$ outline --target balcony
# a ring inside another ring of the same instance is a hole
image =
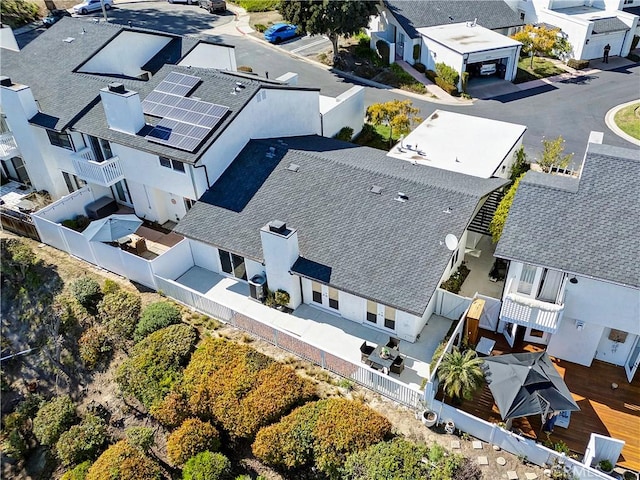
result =
[[[549,303],[527,297],[513,293],[509,293],[503,299],[500,315],[500,319],[503,321],[525,326],[551,333],[555,333],[558,329],[564,308],[564,305]]]
[[[13,135],[11,132],[6,132],[1,134],[0,135],[0,159],[5,160],[9,159],[16,156],[21,155]]]
[[[125,178],[120,163],[119,157],[115,156],[101,162],[96,161],[93,153],[90,148],[85,147],[76,152],[72,156],[72,160],[77,176],[89,183],[100,185],[104,187],[109,187]]]

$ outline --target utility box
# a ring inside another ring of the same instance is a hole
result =
[[[261,274],[256,274],[249,281],[250,297],[263,303],[266,299],[267,287],[266,277]]]
[[[480,319],[485,305],[485,300],[476,297],[473,301],[468,310],[466,318],[466,327],[465,332],[467,340],[470,345],[476,345],[478,338],[478,332]]]

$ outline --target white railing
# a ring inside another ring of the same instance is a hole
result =
[[[119,157],[115,156],[108,159],[102,162],[95,161],[93,153],[89,148],[86,147],[72,154],[72,159],[76,173],[79,177],[88,182],[97,184],[106,187],[113,185],[124,178],[124,174],[121,167]]]
[[[17,144],[13,135],[11,132],[6,132],[0,135],[0,157],[6,159],[15,156],[19,154],[19,150]]]
[[[503,321],[507,321],[527,326],[550,333],[555,333],[558,329],[564,306],[518,296],[517,294],[507,294],[503,299],[500,317]]]

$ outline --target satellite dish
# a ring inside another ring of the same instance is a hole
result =
[[[447,248],[451,251],[453,251],[457,249],[458,244],[458,240],[456,236],[452,234],[447,234],[445,238],[445,244]]]

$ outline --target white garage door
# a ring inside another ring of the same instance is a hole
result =
[[[594,35],[589,39],[589,44],[585,45],[582,56],[583,59],[593,59],[602,58],[604,47],[607,43],[611,46],[610,56],[619,56],[625,36],[625,31],[621,32],[616,32],[604,35]]]

